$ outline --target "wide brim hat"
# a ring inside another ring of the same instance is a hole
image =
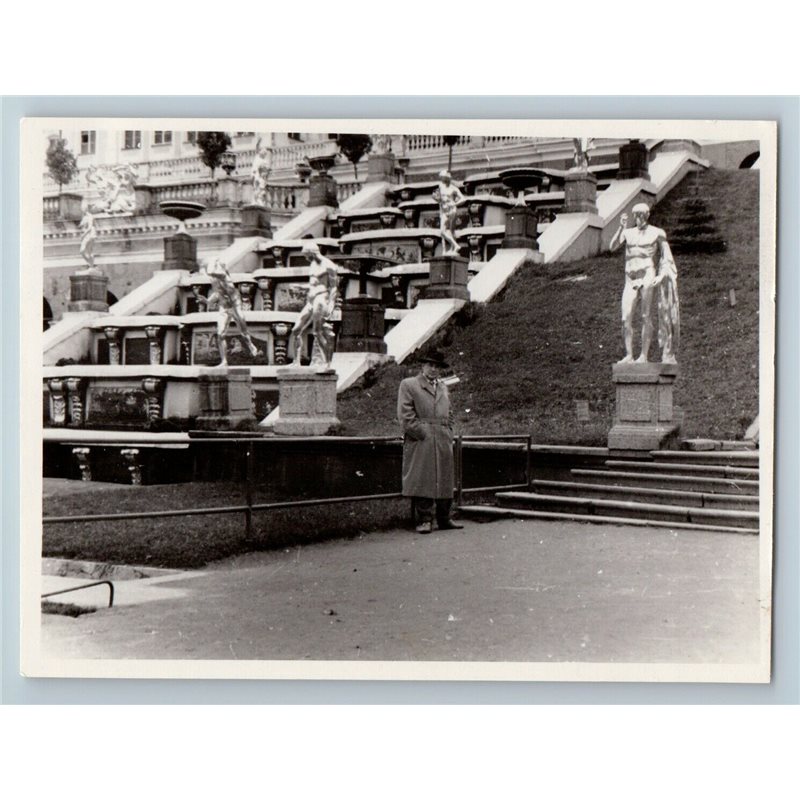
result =
[[[430,363],[445,369],[449,366],[442,351],[432,350],[425,355],[420,357],[419,361],[423,363]]]

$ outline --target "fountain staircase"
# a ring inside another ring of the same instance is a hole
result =
[[[683,451],[653,451],[640,458],[609,458],[599,467],[590,469],[578,468],[570,470],[570,480],[532,479],[528,491],[506,491],[496,493],[494,505],[466,505],[460,507],[460,513],[467,517],[480,519],[513,518],[574,521],[621,525],[652,526],[756,535],[759,530],[759,455],[757,451],[737,451],[715,450],[703,452]]]
[[[394,266],[369,273],[371,296],[378,298],[399,276],[403,287],[402,307],[386,309],[385,355],[372,352],[341,352],[334,356],[338,392],[351,387],[374,363],[391,358],[400,363],[428,342],[466,301],[459,299],[414,299],[412,291],[428,282],[429,259],[441,249],[434,222],[438,207],[432,198],[435,180],[401,185],[378,179],[365,184],[335,208],[327,205],[307,207],[268,237],[243,235],[218,254],[226,263],[238,288],[249,293],[245,310],[249,321],[264,328],[270,362],[250,370],[264,392],[272,391],[277,367],[286,362],[287,352],[278,361],[276,340],[268,325],[292,326],[296,311],[273,311],[272,300],[262,293],[261,284],[306,280],[303,267],[291,267],[287,254],[297,252],[311,238],[330,254],[341,248],[345,260],[391,254]],[[108,313],[75,311],[44,332],[45,378],[60,387],[61,427],[66,406],[69,427],[82,427],[84,400],[77,394],[94,381],[158,379],[170,398],[177,384],[194,380],[202,362],[179,357],[181,343],[172,329],[199,330],[213,323],[213,316],[191,310],[191,292],[203,281],[184,270],[161,270],[110,308]],[[471,302],[490,303],[519,268],[544,261],[569,260],[601,245],[615,223],[618,214],[645,196],[658,200],[687,172],[704,165],[694,152],[658,152],[650,163],[651,179],[615,180],[616,164],[603,164],[603,189],[598,195],[598,214],[562,213],[563,191],[534,192],[523,198],[530,207],[550,209],[553,219],[538,226],[538,251],[524,247],[504,248],[504,220],[514,201],[503,195],[499,173],[481,173],[465,178],[466,203],[463,227],[456,235],[470,250],[468,291]],[[160,344],[154,339],[149,362],[127,362],[124,355],[129,333],[140,350],[147,345],[143,333],[148,330],[169,337]],[[103,331],[117,349],[123,351],[122,364],[102,355]],[[152,408],[165,415],[176,405],[152,398]],[[558,187],[566,172],[540,169]],[[279,411],[275,406],[261,423],[265,428],[278,417]],[[272,251],[284,252],[272,267],[263,267]],[[352,287],[358,275],[345,266],[347,285]]]

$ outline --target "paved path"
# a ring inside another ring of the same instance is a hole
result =
[[[75,618],[43,615],[43,655],[92,658],[255,659],[679,662],[718,663],[758,660],[758,536],[538,521],[506,520],[484,524],[467,522],[465,531],[436,532],[427,536],[397,530],[275,552],[251,554],[209,566],[202,573],[158,578],[153,596],[139,586],[139,601]],[[124,582],[118,582],[120,597],[125,597]]]

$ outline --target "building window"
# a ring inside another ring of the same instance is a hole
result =
[[[125,138],[124,149],[141,149],[141,131],[137,130],[125,130]]]
[[[186,136],[186,143],[193,145],[197,144],[198,131],[187,131]]]
[[[158,131],[154,131],[154,145],[168,144],[172,144],[172,131],[160,131],[156,130]]]
[[[237,131],[235,135],[238,137],[247,137],[254,136],[256,132],[250,131]]]
[[[287,135],[290,140],[297,141],[302,141],[302,137],[300,133],[296,132],[289,132]]]
[[[96,131],[92,130],[87,131],[81,131],[81,155],[90,154],[94,154],[96,151]]]

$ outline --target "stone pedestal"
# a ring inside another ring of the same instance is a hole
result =
[[[369,352],[386,354],[387,346],[384,340],[385,330],[385,308],[379,299],[363,296],[346,300],[342,305],[342,318],[340,331],[337,343],[337,352]]]
[[[164,238],[164,257],[163,270],[185,270],[192,272],[197,271],[197,240],[185,233],[178,233],[172,236]]]
[[[71,221],[80,221],[82,217],[82,196],[77,194],[67,193],[61,193],[58,198],[59,216],[61,219]]]
[[[643,451],[676,447],[681,419],[680,410],[673,407],[673,386],[678,374],[678,365],[659,363],[617,363],[612,367],[612,380],[616,388],[616,406],[614,424],[609,433],[608,446],[609,450],[622,450]]]
[[[336,392],[337,376],[335,371],[330,369],[318,371],[308,368],[287,368],[277,370],[279,389],[279,417],[272,428],[276,434],[294,436],[318,436],[333,433],[340,428],[341,424],[336,416]]]
[[[616,177],[618,180],[631,179],[641,179],[650,180],[650,176],[648,170],[648,153],[646,145],[638,140],[633,140],[627,144],[621,146],[619,152],[619,169]]]
[[[108,311],[107,295],[108,277],[96,271],[87,271],[70,275],[70,301],[66,310],[71,312],[94,311]]]
[[[217,181],[217,205],[225,207],[234,207],[238,205],[239,199],[239,182],[233,178],[225,176]]]
[[[135,195],[135,203],[136,213],[143,214],[151,213],[152,199],[152,191],[149,186],[143,185],[137,185],[134,187]]]
[[[436,299],[449,298],[469,300],[469,293],[467,288],[468,274],[468,259],[457,255],[441,255],[430,258],[430,275],[429,284],[421,293],[422,299]]]
[[[393,153],[371,153],[368,157],[367,167],[368,166],[367,182],[388,182],[393,183],[396,177],[395,164],[395,158]]]
[[[201,415],[197,418],[197,427],[207,430],[229,430],[237,428],[241,423],[255,421],[252,404],[251,378],[249,369],[240,367],[216,367],[203,369],[198,377],[200,396]]]
[[[309,183],[309,194],[308,207],[314,207],[323,206],[338,207],[337,190],[337,184],[333,177],[327,174],[311,176]]]
[[[243,237],[262,236],[271,239],[272,233],[270,214],[269,210],[265,207],[260,205],[252,204],[242,207],[241,212],[241,225],[238,236]]]
[[[563,213],[597,213],[596,199],[597,191],[597,179],[592,173],[582,171],[568,172],[565,178],[565,201]]]
[[[538,213],[524,205],[516,205],[506,211],[505,233],[502,248],[524,248],[536,251],[538,247],[537,241],[538,233]]]

